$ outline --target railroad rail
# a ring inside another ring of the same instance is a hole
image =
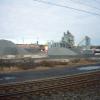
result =
[[[32,94],[30,95],[34,94],[38,95],[52,93],[56,93],[58,91],[77,90],[83,88],[100,88],[100,71],[94,71],[86,73],[85,73],[73,75],[68,76],[56,77],[49,78],[36,80],[27,81],[20,83],[15,83],[0,85],[0,100],[16,100],[21,96],[25,94]]]

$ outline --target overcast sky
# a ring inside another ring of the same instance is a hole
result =
[[[0,0],[0,39],[7,39],[12,41],[16,43],[35,43],[38,39],[39,41],[39,43],[45,43],[48,41],[54,40],[55,41],[60,41],[62,36],[63,36],[63,32],[66,32],[68,29],[75,37],[75,42],[77,43],[81,41],[84,37],[86,35],[90,36],[92,44],[94,44],[99,45],[100,43],[100,16],[94,15],[69,9],[52,5],[45,4],[32,0]],[[100,14],[100,1],[98,0],[73,0],[73,1],[80,2],[84,4],[80,4],[73,2],[72,3],[72,0],[45,0],[43,1],[47,1],[58,4],[75,8],[83,10],[85,10],[99,14]],[[97,7],[98,9],[91,8],[90,6]]]

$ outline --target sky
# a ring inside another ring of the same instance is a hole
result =
[[[63,36],[63,32],[67,32],[68,29],[75,37],[75,43],[78,44],[85,36],[89,36],[91,39],[91,44],[94,45],[100,45],[100,37],[99,32],[100,34],[100,16],[94,14],[94,15],[87,13],[82,12],[70,9],[63,7],[59,7],[52,5],[46,4],[32,0],[0,0],[0,39],[5,39],[13,41],[15,43],[36,43],[37,39],[38,40],[40,44],[44,44],[51,41],[51,40],[56,41],[60,41],[62,36]],[[39,0],[42,1],[47,1],[53,3],[55,3],[61,5],[76,8],[74,9],[84,10],[95,13],[100,14],[100,5],[99,7],[100,1],[98,0],[54,0]]]

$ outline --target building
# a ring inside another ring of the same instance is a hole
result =
[[[74,37],[68,30],[66,34],[64,31],[64,36],[62,38],[61,42],[65,44],[67,44],[65,45],[71,47],[74,46]]]
[[[64,32],[63,37],[62,37],[60,42],[56,42],[52,41],[48,43],[48,56],[74,56],[79,55],[77,56],[84,55],[93,55],[94,54],[93,50],[90,49],[91,42],[90,44],[91,40],[90,37],[86,36],[85,37],[81,42],[80,41],[78,46],[75,46],[74,37],[71,33],[72,32],[66,31],[68,32]],[[84,45],[79,45],[84,42],[85,42]]]
[[[23,48],[38,48],[40,47],[36,44],[16,44],[18,47]]]
[[[55,47],[64,48],[72,48],[74,45],[74,37],[68,30],[67,33],[64,32],[63,36],[60,42],[56,42],[52,41],[48,43],[48,47],[51,48],[57,48]]]
[[[77,55],[77,53],[70,49],[74,48],[74,37],[68,30],[66,34],[64,31],[63,37],[62,37],[60,42],[56,42],[52,41],[48,43],[48,55],[51,56],[57,56],[55,55],[59,56],[58,55],[62,56],[71,55]]]

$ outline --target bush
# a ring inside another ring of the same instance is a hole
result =
[[[52,67],[54,64],[51,62],[46,61],[42,61],[38,64],[41,66],[47,66]]]
[[[80,61],[80,59],[74,59],[70,61],[73,63],[79,63]]]

